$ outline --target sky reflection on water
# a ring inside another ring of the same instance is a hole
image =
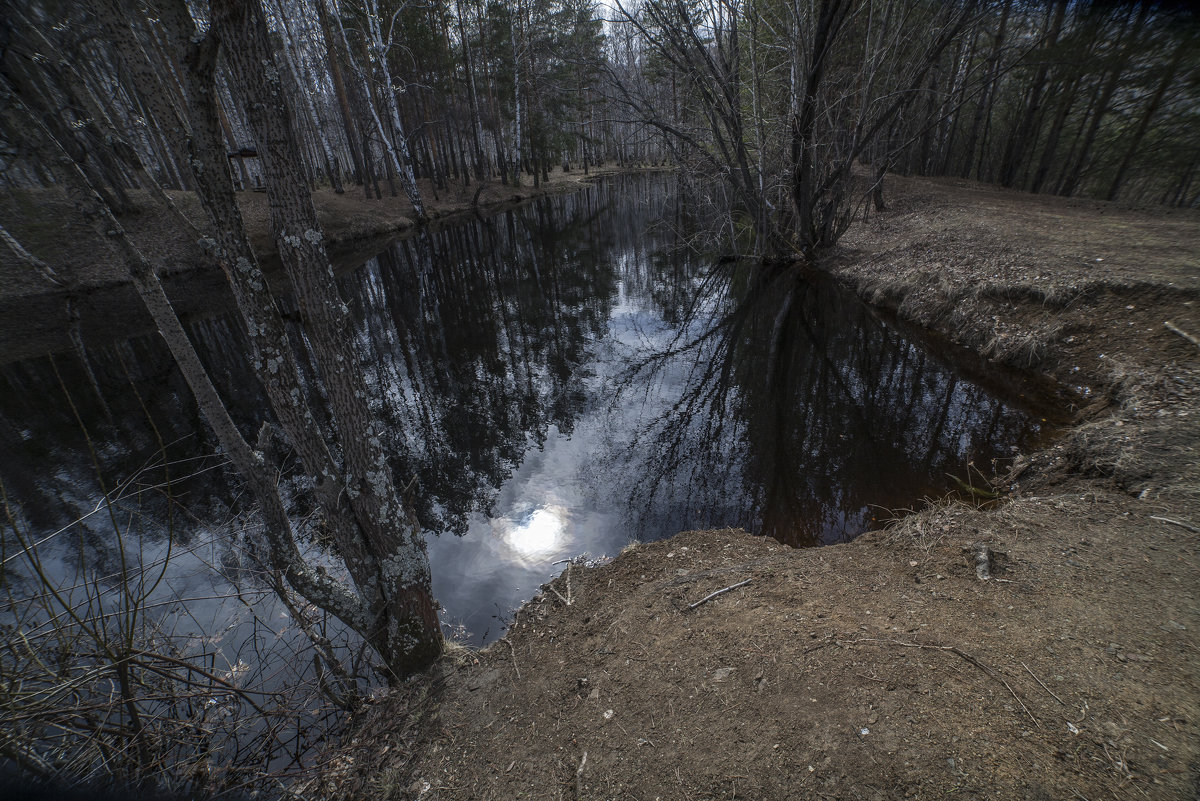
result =
[[[952,488],[947,473],[966,478],[971,462],[985,470],[1041,429],[1041,420],[954,370],[861,303],[821,281],[743,261],[725,265],[680,245],[690,226],[669,176],[615,178],[575,195],[551,198],[489,219],[446,227],[421,240],[396,241],[340,282],[357,324],[354,332],[377,413],[390,430],[393,467],[429,534],[435,589],[447,622],[475,643],[497,636],[508,613],[578,554],[613,555],[632,540],[660,538],[688,528],[739,526],[797,546],[842,541],[870,527],[880,509],[910,506]],[[64,385],[92,438],[106,482],[135,474],[159,449],[146,417],[166,445],[163,463],[191,460],[210,469],[173,471],[169,496],[163,467],[145,470],[135,513],[161,522],[170,508],[193,530],[228,531],[249,519],[234,476],[215,466],[214,446],[165,350],[152,334],[99,345],[106,332],[92,332],[87,356],[98,385],[92,389],[76,353],[0,366],[0,477],[36,531],[53,531],[94,503],[101,490]],[[198,349],[244,430],[252,433],[268,412],[246,363],[242,334],[229,316],[214,316],[191,325]],[[111,533],[103,521],[74,528],[69,542],[85,544],[89,560],[111,559]],[[288,486],[295,518],[312,522],[302,480]],[[314,370],[302,351],[301,370]]]

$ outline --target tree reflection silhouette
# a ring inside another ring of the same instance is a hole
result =
[[[631,367],[619,382],[626,393],[673,372],[681,376],[679,395],[646,419],[634,439],[619,449],[619,459],[638,467],[622,471],[633,478],[626,491],[644,527],[667,529],[734,525],[761,532],[795,547],[846,540],[869,528],[881,511],[949,490],[948,474],[964,476],[968,465],[1009,455],[996,443],[1013,443],[1038,426],[1030,414],[997,399],[912,342],[863,304],[822,280],[787,267],[740,262],[713,278],[705,302],[691,308],[678,336]],[[656,264],[667,281],[681,272],[665,259]]]
[[[346,290],[359,324],[356,334],[378,389],[379,413],[394,434],[405,431],[406,437],[393,442],[398,474],[418,477],[412,492],[423,524],[432,531],[464,532],[470,512],[488,510],[499,488],[531,447],[541,446],[551,425],[568,436],[587,398],[582,383],[589,348],[605,334],[616,275],[608,250],[595,228],[599,211],[587,196],[562,200],[552,215],[544,204],[522,218],[510,213],[498,224],[457,226],[418,240],[404,240],[378,255]]]
[[[946,472],[964,477],[967,463],[982,465],[1037,428],[1036,420],[967,379],[855,299],[791,268],[719,259],[692,246],[709,223],[692,218],[667,177],[614,179],[583,193],[552,198],[487,219],[447,225],[393,244],[339,280],[355,321],[351,331],[377,414],[389,430],[392,466],[430,532],[463,533],[482,515],[501,518],[543,501],[508,498],[497,512],[502,489],[523,466],[526,480],[570,482],[570,496],[588,509],[565,510],[563,519],[615,520],[614,508],[626,509],[626,520],[598,523],[614,530],[582,531],[580,549],[624,539],[661,537],[689,527],[740,526],[797,545],[841,541],[869,527],[879,508],[897,508],[950,488]],[[37,530],[60,527],[93,503],[100,489],[76,411],[94,440],[100,472],[111,482],[135,474],[154,451],[150,422],[170,446],[167,461],[213,455],[214,448],[159,338],[149,335],[87,349],[104,403],[97,399],[76,354],[62,354],[0,367],[0,478]],[[268,409],[246,362],[243,335],[229,316],[216,315],[193,322],[188,332],[247,437]],[[242,512],[234,478],[212,468],[181,485],[172,502],[205,520]],[[543,448],[557,449],[555,464],[572,476],[531,476],[531,456]],[[305,486],[295,481],[288,492],[297,519],[308,511]],[[301,371],[312,371],[301,330],[292,323]],[[73,391],[74,411],[59,386],[55,366]]]

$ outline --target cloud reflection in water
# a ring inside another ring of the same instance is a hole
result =
[[[543,560],[562,548],[566,541],[567,511],[564,507],[555,505],[537,508],[518,522],[505,518],[492,521],[493,529],[518,557],[530,562]]]

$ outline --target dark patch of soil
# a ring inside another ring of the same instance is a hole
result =
[[[573,566],[524,607],[506,638],[479,652],[452,649],[435,668],[367,707],[349,740],[303,788],[310,794],[349,798],[498,799],[1084,798],[1186,799],[1200,796],[1200,584],[1200,350],[1162,324],[1200,333],[1200,214],[1133,210],[961,184],[898,180],[892,208],[851,232],[830,271],[864,296],[998,360],[1037,368],[1074,387],[1087,405],[1079,424],[1049,449],[1019,457],[1009,475],[995,479],[1006,498],[987,509],[940,501],[846,545],[799,551],[741,532],[695,532],[628,550],[601,567]],[[976,577],[978,544],[990,553],[991,579]],[[688,605],[746,579],[748,583],[689,610]]]

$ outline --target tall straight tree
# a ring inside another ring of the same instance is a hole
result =
[[[383,430],[369,408],[367,388],[348,334],[351,328],[347,306],[338,294],[321,229],[305,177],[285,95],[268,36],[266,20],[259,4],[240,0],[214,0],[212,7],[212,29],[232,78],[246,104],[246,113],[255,137],[271,209],[271,227],[284,267],[299,303],[304,328],[321,373],[344,462],[344,490],[354,509],[360,537],[342,556],[370,612],[366,635],[393,674],[401,677],[426,664],[440,653],[442,640],[430,583],[430,570],[421,531],[396,488],[382,443]]]

